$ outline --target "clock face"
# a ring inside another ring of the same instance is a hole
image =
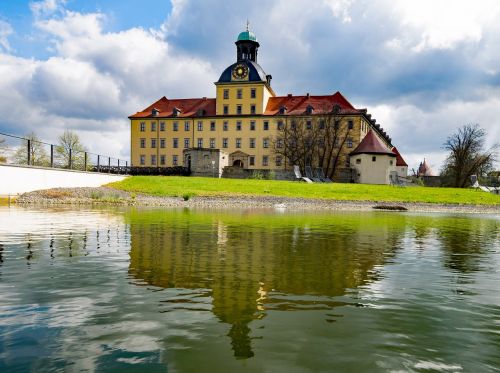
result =
[[[247,77],[248,73],[248,68],[246,65],[242,64],[237,64],[234,68],[232,74],[235,79],[243,79]]]

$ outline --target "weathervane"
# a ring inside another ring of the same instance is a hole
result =
[[[246,31],[249,31],[249,21],[247,17],[246,27]]]

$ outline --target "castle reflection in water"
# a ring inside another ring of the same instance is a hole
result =
[[[335,299],[377,277],[377,267],[394,255],[401,243],[405,225],[392,225],[395,216],[369,215],[362,219],[355,215],[328,217],[281,216],[277,215],[264,217],[261,212],[238,215],[192,213],[187,210],[183,212],[153,211],[129,214],[131,241],[131,258],[129,272],[134,278],[142,280],[151,285],[164,288],[206,289],[212,300],[212,312],[221,321],[231,325],[229,334],[235,357],[245,358],[253,356],[250,324],[252,320],[265,317],[268,310],[327,310],[343,303]],[[318,303],[318,295],[324,299]],[[392,224],[387,224],[386,219],[390,219]]]

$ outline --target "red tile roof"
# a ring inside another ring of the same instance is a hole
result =
[[[407,167],[408,165],[402,157],[397,148],[395,146],[392,150],[395,155],[396,153],[396,166],[405,166]]]
[[[203,116],[216,116],[216,102],[215,98],[204,98],[182,99],[172,99],[170,100],[165,97],[163,97],[142,111],[130,116],[129,118],[142,118],[153,117],[152,110],[156,109],[160,111],[156,116],[163,117],[173,116],[174,107],[180,110],[178,117],[194,117],[199,116],[199,110],[204,110]]]
[[[335,94],[326,96],[313,96],[309,95],[301,96],[295,96],[289,95],[285,96],[271,97],[263,114],[264,116],[283,115],[298,115],[305,114],[308,106],[312,106],[313,114],[321,114],[330,113],[335,105],[339,105],[341,114],[367,114],[365,109],[358,110],[354,108],[340,92],[336,92]],[[161,117],[168,117],[173,116],[174,107],[181,110],[177,117],[195,117],[199,116],[199,110],[205,110],[201,116],[216,116],[216,98],[169,99],[163,97],[142,111],[132,115],[128,118],[142,118],[155,117],[152,112],[154,108],[159,111],[156,116]],[[280,114],[280,107],[286,107],[286,113]]]
[[[358,154],[385,154],[396,157],[396,154],[391,151],[388,147],[384,145],[375,133],[371,129],[357,147],[350,153],[351,155]]]
[[[286,107],[285,115],[300,115],[305,114],[308,106],[312,106],[313,114],[323,114],[330,113],[335,105],[339,105],[341,114],[357,114],[362,112],[354,108],[340,92],[336,92],[335,94],[326,96],[313,96],[309,95],[301,96],[294,96],[290,95],[286,96],[271,97],[268,102],[264,115],[278,115],[281,107]]]

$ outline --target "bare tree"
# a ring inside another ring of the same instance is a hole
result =
[[[335,176],[341,163],[351,131],[347,121],[343,120],[343,116],[339,106],[335,105],[331,111],[327,110],[321,110],[323,114],[292,118],[285,121],[278,127],[278,133],[273,142],[273,150],[275,155],[284,157],[292,165],[299,165],[302,170],[307,166],[322,168],[325,175],[332,179]]]
[[[3,154],[4,152],[7,148],[5,139],[1,138],[0,139],[0,150],[2,154],[0,154],[0,163],[5,163],[7,162],[7,158],[6,155]]]
[[[48,166],[50,162],[46,151],[43,144],[35,133],[32,132],[24,136],[25,140],[29,140],[29,150],[28,147],[28,141],[24,142],[24,144],[17,149],[14,155],[14,159],[17,164],[28,164],[28,153],[29,155],[30,165],[41,166]]]
[[[448,137],[443,147],[450,152],[446,160],[442,171],[442,175],[451,180],[451,185],[462,188],[470,184],[470,177],[475,174],[479,176],[484,175],[491,170],[496,157],[497,144],[488,149],[485,149],[486,131],[477,124],[467,124],[460,128],[455,133]]]
[[[58,155],[62,157],[66,168],[74,168],[83,169],[85,161],[85,152],[87,151],[85,147],[81,142],[79,136],[75,133],[66,129],[63,134],[59,138],[59,145],[55,148]]]

